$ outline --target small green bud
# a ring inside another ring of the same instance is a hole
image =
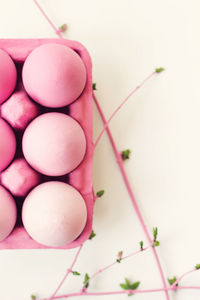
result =
[[[103,190],[101,190],[96,193],[96,194],[98,197],[102,197],[104,195],[105,191]]]
[[[195,270],[199,270],[200,268],[200,264],[196,264],[195,268],[197,269]]]
[[[72,271],[72,274],[76,276],[82,275],[80,273],[76,271]]]
[[[92,231],[89,237],[89,240],[92,240],[96,235],[94,231],[92,229]]]
[[[126,160],[130,158],[130,153],[132,152],[128,149],[127,149],[123,151],[122,150],[121,156],[123,160]]]
[[[160,73],[164,71],[165,69],[161,67],[157,68],[155,70],[156,73]]]

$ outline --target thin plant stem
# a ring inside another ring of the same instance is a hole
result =
[[[91,274],[90,281],[96,277],[99,273],[101,273],[106,270],[117,264],[120,264],[115,260],[114,262],[98,270],[92,275]],[[145,251],[151,247],[152,246],[148,246],[148,247],[143,248],[143,250],[140,249],[140,250],[133,252],[129,254],[128,255],[121,258],[121,261],[126,260],[126,259],[136,255],[137,254],[141,252]]]
[[[122,107],[129,99],[130,97],[136,93],[139,89],[143,87],[143,85],[153,77],[156,73],[156,71],[155,71],[150,74],[135,88],[129,94],[124,100],[114,111],[109,118],[104,124],[104,126],[99,135],[95,143],[94,142],[94,147],[96,147],[100,140],[103,134],[111,121],[117,113]]]
[[[171,287],[173,288],[177,288],[178,283],[185,277],[190,274],[199,270],[195,269],[191,269],[193,270],[188,271],[183,274],[173,283]]]
[[[79,256],[81,250],[83,246],[82,244],[78,249],[78,250],[74,258],[70,267],[67,271],[60,283],[56,289],[53,293],[51,297],[47,300],[51,300],[54,299],[55,296],[58,292],[64,283],[67,278],[69,274],[70,273],[71,273],[74,266]]]
[[[97,292],[93,292],[83,291],[65,294],[57,296],[54,297],[53,300],[60,299],[67,299],[71,297],[82,296],[103,296],[107,295],[107,296],[111,295],[130,294],[134,295],[137,294],[152,293],[156,293],[166,291],[171,291],[175,290],[171,285],[170,287],[162,288],[149,289],[139,290],[125,290],[113,291]],[[180,286],[175,289],[183,290],[182,289],[186,290],[198,289],[200,289],[200,286]],[[43,299],[39,299],[42,300],[49,300],[45,298]]]
[[[149,244],[151,244],[152,240],[139,209],[135,197],[133,193],[127,176],[125,170],[121,156],[118,151],[110,130],[108,126],[107,125],[106,129],[109,139],[115,155],[118,164],[125,184],[128,192],[131,199],[132,204],[134,208],[140,223],[142,227]],[[164,288],[165,288],[165,295],[167,300],[169,300],[169,298],[168,291],[166,290],[167,284],[166,286],[166,281],[164,275],[155,247],[152,247],[153,255],[154,255]],[[105,123],[106,125],[106,120],[104,114],[94,93],[93,91],[93,98],[100,115],[104,125]]]
[[[37,0],[33,0],[35,4],[38,8],[47,21],[54,30],[56,34],[57,34],[59,38],[63,38],[60,32],[53,23],[46,13],[42,8],[38,2]]]

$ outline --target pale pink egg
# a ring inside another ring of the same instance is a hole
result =
[[[32,121],[25,130],[22,142],[22,146],[24,155],[29,164],[37,171],[43,174],[51,176],[60,176],[69,173],[79,165],[83,159],[86,151],[86,140],[84,132],[79,123],[69,116],[61,113],[52,112],[41,115]]]
[[[0,187],[0,241],[2,241],[10,234],[14,227],[16,222],[17,216],[17,211],[15,202],[13,198],[7,190],[1,186]]]
[[[24,226],[30,236],[39,243],[46,246],[54,247],[58,247],[66,245],[76,239],[82,232],[85,226],[87,218],[87,209],[83,198],[77,190],[71,186],[62,182],[52,181],[41,184],[32,190],[26,198],[22,210],[22,218]]]
[[[33,170],[27,163],[24,159],[20,158],[22,159],[16,159],[1,175],[1,184],[7,188],[14,196],[25,196],[29,191],[32,188],[39,184],[40,177],[38,173]]]
[[[14,93],[13,93],[11,97],[4,103],[3,104],[1,108],[1,116],[8,122],[9,122],[12,127],[16,129],[20,129],[21,130],[25,128],[30,121],[38,115],[39,111],[39,109],[37,105],[32,101],[29,98],[25,91],[18,91]]]
[[[81,95],[86,83],[86,70],[83,62],[80,57],[75,51],[68,47],[60,44],[48,43],[50,44],[45,44],[33,50],[27,58],[24,64],[22,74],[24,86],[27,92],[35,101],[44,106],[49,107],[63,107],[75,101]]]
[[[0,104],[2,103],[10,96],[14,89],[16,85],[17,77],[17,73],[15,65],[13,61],[9,55],[4,51],[1,48],[0,51]]]
[[[10,163],[14,157],[16,150],[16,139],[14,134],[10,126],[2,119],[0,119],[0,171],[1,171],[7,167]]]

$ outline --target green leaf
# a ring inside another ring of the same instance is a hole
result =
[[[158,233],[158,228],[156,227],[153,228],[153,233],[154,241],[156,241]]]
[[[94,231],[92,229],[92,231],[89,237],[89,240],[92,240],[96,235]]]
[[[127,149],[123,151],[122,150],[121,156],[123,160],[126,160],[130,158],[130,153],[132,152],[128,149]]]
[[[84,278],[84,282],[83,283],[85,288],[88,288],[89,284],[90,277],[89,277],[88,273],[86,273]]]
[[[134,282],[131,286],[131,289],[134,290],[135,290],[139,287],[140,283],[139,280],[138,282]]]
[[[116,259],[116,262],[120,263],[121,261],[121,259]]]
[[[104,190],[99,190],[96,194],[98,197],[102,197],[104,195],[105,191]]]
[[[131,285],[130,281],[126,278],[125,277],[125,282],[127,286],[127,290],[128,289],[132,286]]]
[[[161,244],[160,243],[159,241],[155,241],[153,244],[153,247],[157,247]]]
[[[82,275],[80,273],[76,271],[72,271],[72,274],[76,276]]]
[[[168,281],[170,285],[172,285],[177,281],[177,277],[175,276],[172,278],[168,278]],[[178,284],[175,285],[178,286]]]
[[[142,252],[143,249],[143,241],[140,241],[140,248]]]
[[[161,67],[157,68],[155,70],[156,73],[160,73],[164,71],[165,69]]]
[[[127,288],[126,284],[122,283],[121,282],[120,286],[122,289],[127,290]]]
[[[31,300],[36,300],[36,296],[35,295],[31,295]]]
[[[195,270],[199,270],[200,268],[200,264],[196,264],[195,268],[197,269]]]
[[[93,90],[97,90],[96,85],[96,83],[93,83]]]

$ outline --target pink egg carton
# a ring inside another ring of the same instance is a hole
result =
[[[41,245],[32,239],[27,233],[22,224],[21,220],[18,221],[13,231],[4,241],[0,242],[0,249],[68,249],[76,247],[85,242],[89,237],[92,230],[93,212],[94,200],[92,188],[92,174],[93,152],[94,148],[93,143],[93,131],[92,108],[92,63],[88,52],[84,46],[78,42],[64,39],[0,39],[0,48],[6,51],[11,57],[15,63],[18,71],[18,82],[15,90],[22,89],[21,70],[22,64],[33,49],[45,43],[56,43],[65,45],[71,48],[79,54],[85,65],[87,73],[87,81],[84,90],[78,99],[73,103],[65,108],[65,112],[79,122],[85,132],[87,143],[87,150],[83,161],[76,169],[66,176],[61,179],[76,188],[82,195],[85,201],[87,209],[87,223],[81,235],[74,241],[63,247],[49,247]],[[22,200],[20,205],[16,198],[16,202],[18,206],[18,214],[20,220]],[[44,109],[44,113],[50,109]],[[53,111],[61,111],[61,109],[55,110]]]

